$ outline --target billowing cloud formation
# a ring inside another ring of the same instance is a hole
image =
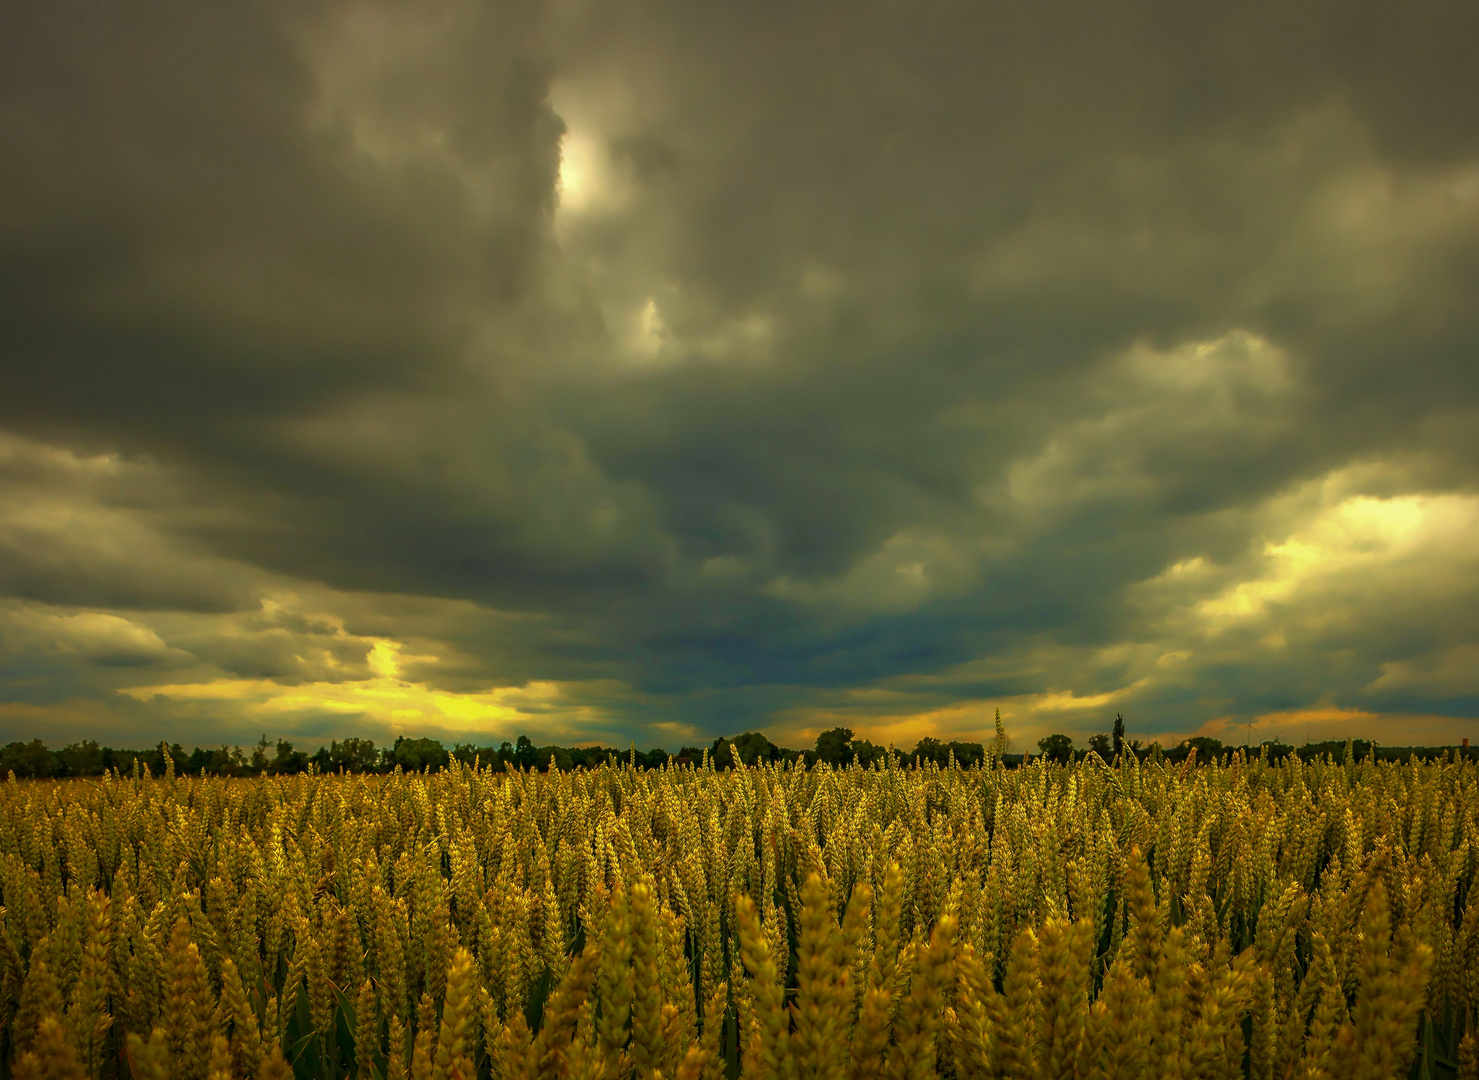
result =
[[[977,738],[998,704],[1019,736],[1102,730],[1117,711],[1144,737],[1212,733],[1446,742],[1478,731],[1479,313],[1479,72],[1467,56],[1479,15],[1460,3],[1190,7],[1151,0],[1100,12],[1069,5],[790,5],[729,10],[648,0],[398,4],[361,0],[216,5],[150,0],[125,10],[68,0],[0,11],[0,735],[144,742],[413,733],[483,741],[515,736],[667,745],[760,726],[792,744],[835,722],[905,745],[926,732]]]

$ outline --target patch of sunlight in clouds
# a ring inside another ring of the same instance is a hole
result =
[[[176,702],[212,702],[232,705],[242,718],[274,719],[319,713],[354,714],[395,730],[470,732],[493,725],[506,729],[547,723],[552,712],[565,719],[598,720],[589,708],[570,699],[567,685],[551,681],[532,681],[521,686],[496,687],[480,692],[455,693],[401,677],[402,665],[430,666],[440,662],[435,655],[404,655],[401,643],[390,639],[375,639],[365,658],[372,677],[340,682],[316,681],[288,686],[268,678],[217,678],[201,681],[132,686],[117,692],[144,703],[161,698]]]
[[[603,175],[601,147],[597,141],[587,134],[567,131],[562,141],[559,177],[559,208],[568,212],[579,212],[597,202],[608,190],[607,178]]]
[[[1264,612],[1272,602],[1291,600],[1302,587],[1322,579],[1363,577],[1391,569],[1416,557],[1433,560],[1432,568],[1439,573],[1450,560],[1443,555],[1458,554],[1472,539],[1479,524],[1479,497],[1456,494],[1413,494],[1382,498],[1358,494],[1323,510],[1281,541],[1264,543],[1261,572],[1256,577],[1239,582],[1198,604],[1197,610],[1211,629]],[[1194,572],[1193,565],[1177,563],[1175,576],[1185,577]]]
[[[775,324],[771,317],[757,311],[735,317],[719,316],[702,320],[687,319],[690,332],[680,335],[670,323],[657,296],[649,295],[624,312],[617,310],[612,324],[625,329],[616,337],[623,356],[638,367],[648,369],[658,365],[668,366],[680,361],[706,361],[714,363],[762,363],[771,358]],[[662,288],[667,303],[678,305],[683,298],[679,289],[669,284]]]
[[[367,656],[367,663],[377,676],[385,678],[397,678],[400,673],[400,666],[397,656],[400,644],[385,640],[377,640]],[[420,658],[435,664],[436,657]]]
[[[1148,684],[1150,680],[1142,679],[1129,686],[1112,691],[1086,695],[1077,695],[1070,691],[1049,691],[1020,700],[1031,713],[1068,713],[1102,708],[1132,695],[1135,691]]]
[[[569,230],[588,218],[599,218],[629,210],[636,193],[632,170],[622,167],[612,150],[612,135],[630,129],[634,122],[631,90],[622,80],[602,79],[581,82],[557,78],[550,84],[550,104],[566,128],[561,139],[557,188],[558,200],[554,222],[557,238],[570,240]]]
[[[633,320],[633,331],[629,338],[629,350],[637,357],[644,360],[653,360],[658,356],[668,335],[668,331],[655,297],[649,297],[639,310]]]

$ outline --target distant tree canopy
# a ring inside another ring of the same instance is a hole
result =
[[[1064,734],[1051,734],[1039,740],[1038,747],[1041,753],[1047,758],[1065,764],[1073,760],[1075,752],[1072,738]]]
[[[850,728],[838,727],[824,732],[816,739],[815,754],[817,761],[836,766],[845,765],[851,761],[853,732]]]
[[[51,750],[39,739],[12,742],[0,749],[0,777],[12,773],[18,778],[94,777],[108,771],[164,776],[169,772],[226,776],[291,775],[309,771],[354,773],[438,770],[454,763],[512,769],[592,768],[612,759],[645,768],[702,765],[706,748],[686,745],[675,755],[664,749],[622,751],[611,747],[536,746],[526,735],[494,747],[458,743],[450,752],[436,739],[399,737],[391,747],[377,748],[371,739],[353,738],[332,742],[309,755],[286,740],[269,741],[264,735],[246,755],[240,747],[196,748],[187,753],[181,745],[161,743],[148,750],[113,749],[88,740]],[[769,763],[846,766],[856,759],[866,766],[884,763],[890,750],[856,737],[851,728],[837,727],[820,733],[812,750],[781,748],[759,731],[714,740],[707,752],[711,765],[719,769],[733,768],[737,760],[749,767]],[[1336,759],[1362,760],[1374,752],[1379,759],[1400,761],[1450,752],[1479,759],[1479,748],[1435,747],[1375,747],[1365,740],[1324,742],[1295,747],[1274,740],[1248,750],[1277,761],[1293,753],[1306,760],[1327,754]],[[948,766],[951,758],[961,767],[986,766],[989,757],[981,744],[924,737],[908,752],[895,751],[902,762]],[[1194,753],[1201,761],[1235,750],[1210,737],[1197,736],[1165,751],[1156,742],[1146,749],[1135,739],[1121,752],[1179,762]],[[1052,734],[1038,741],[1038,748],[1047,759],[1067,764],[1078,755],[1068,734]],[[1101,734],[1089,738],[1089,748],[1108,762],[1115,757],[1111,737]],[[1010,765],[1021,759],[1001,753],[997,758]],[[1004,729],[1000,729],[993,751],[1004,744]]]
[[[341,742],[332,742],[330,746],[329,767],[330,771],[371,772],[378,768],[380,763],[380,755],[371,739],[349,738]]]
[[[752,766],[762,762],[778,760],[780,755],[780,749],[763,734],[759,732],[746,732],[730,740],[731,752],[745,765]]]
[[[428,738],[410,739],[398,737],[390,752],[391,760],[405,771],[422,771],[426,769],[439,769],[445,767],[449,760],[449,753],[439,741]],[[538,764],[532,746],[526,738],[521,736],[518,752],[519,764],[525,767],[532,767]]]
[[[0,766],[21,776],[49,777],[57,773],[57,764],[64,764],[67,758],[74,759],[87,756],[85,750],[79,753],[74,747],[68,747],[54,756],[39,738],[29,743],[14,742],[8,745],[0,756]],[[95,747],[95,743],[82,745]]]
[[[1195,751],[1199,760],[1207,760],[1216,758],[1222,754],[1224,747],[1221,741],[1212,737],[1198,736],[1189,739],[1180,744],[1180,749],[1186,752]]]
[[[921,738],[912,753],[908,755],[910,759],[917,759],[923,762],[932,762],[943,767],[948,765],[952,756],[957,764],[966,767],[984,763],[986,756],[984,744],[953,741],[946,743],[931,737]]]

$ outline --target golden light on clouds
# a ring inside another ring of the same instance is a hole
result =
[[[1130,686],[1097,694],[1077,695],[1070,691],[1051,691],[1021,700],[1029,711],[1035,713],[1066,713],[1103,708],[1127,697],[1150,680],[1141,680]]]
[[[567,212],[579,213],[600,201],[609,183],[603,164],[600,144],[588,134],[567,130],[561,144],[559,183],[560,208]]]
[[[622,81],[596,80],[590,83],[556,79],[550,87],[550,104],[564,127],[559,144],[559,167],[556,192],[558,199],[555,222],[558,237],[569,244],[585,218],[599,218],[628,210],[635,194],[631,172],[613,153],[612,135],[628,129],[633,121],[629,90]]]
[[[233,705],[237,714],[247,719],[277,722],[284,717],[324,712],[354,714],[395,730],[419,731],[425,728],[470,733],[532,726],[551,711],[593,721],[593,710],[565,701],[565,688],[555,682],[534,682],[518,687],[502,687],[474,693],[453,693],[400,677],[397,644],[378,640],[367,657],[374,677],[340,682],[319,681],[300,685],[285,685],[269,679],[213,679],[202,682],[147,685],[124,688],[118,692],[141,702],[161,698],[175,702],[224,702]],[[435,663],[435,657],[419,656],[414,659],[422,664]]]
[[[1199,603],[1196,609],[1211,630],[1239,619],[1264,613],[1272,603],[1291,599],[1298,590],[1316,584],[1365,579],[1381,582],[1383,573],[1399,574],[1412,559],[1421,559],[1426,570],[1439,575],[1454,568],[1454,562],[1475,561],[1472,554],[1464,558],[1479,525],[1479,497],[1455,494],[1433,495],[1415,494],[1384,498],[1361,495],[1346,498],[1318,512],[1283,541],[1264,543],[1259,576],[1242,581]],[[1166,576],[1185,579],[1206,568],[1200,559],[1173,566]]]
[[[428,676],[443,660],[435,654],[407,652],[404,642],[389,638],[357,638],[346,634],[339,620],[320,615],[319,623],[333,626],[337,638],[361,642],[363,665],[348,665],[327,653],[316,661],[336,676],[295,682],[272,678],[199,677],[186,681],[148,683],[120,688],[116,693],[139,702],[210,705],[230,720],[248,722],[287,732],[306,719],[337,714],[374,729],[413,733],[436,731],[451,737],[505,738],[507,733],[555,726],[563,731],[584,726],[599,728],[605,719],[599,709],[581,701],[579,690],[609,692],[612,687],[596,683],[576,685],[537,679],[518,686],[497,686],[475,691],[451,691]],[[264,602],[264,610],[280,613],[290,606],[291,597]],[[419,675],[407,678],[408,669]]]

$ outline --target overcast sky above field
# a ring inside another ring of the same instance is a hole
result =
[[[793,746],[836,724],[907,747],[923,734],[979,740],[999,705],[1020,747],[1053,730],[1083,738],[1124,713],[1131,735],[1448,742],[1479,734],[1479,26],[1479,5],[1451,2],[802,3],[697,4],[684,0],[284,2],[57,0],[0,5],[0,738],[220,744],[283,736],[305,747],[342,735],[670,746],[758,728]]]

